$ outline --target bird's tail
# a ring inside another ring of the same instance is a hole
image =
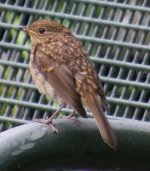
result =
[[[105,143],[107,143],[111,148],[115,149],[117,145],[117,140],[115,135],[112,129],[111,128],[109,123],[106,118],[101,106],[102,106],[99,98],[97,94],[96,96],[96,93],[92,93],[94,94],[87,94],[86,103],[93,114],[97,124],[98,128],[103,139]]]

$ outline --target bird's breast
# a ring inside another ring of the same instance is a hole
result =
[[[55,99],[56,97],[56,95],[55,95],[53,87],[49,84],[43,75],[39,70],[37,66],[31,61],[30,60],[29,67],[32,77],[32,79],[34,83],[38,89],[40,93],[50,96]]]

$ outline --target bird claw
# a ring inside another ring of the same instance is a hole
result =
[[[53,132],[57,134],[58,134],[58,129],[52,124],[50,124],[52,131]]]
[[[75,116],[69,115],[64,117],[65,119],[69,119],[73,120],[77,119]]]
[[[47,119],[34,119],[33,122],[43,123],[44,124],[48,124],[46,125],[52,124],[52,121],[51,121]]]
[[[77,120],[77,113],[76,115],[75,111],[72,112],[67,116],[64,117],[67,119]]]
[[[36,122],[46,124],[50,126],[52,130],[52,132],[57,133],[58,135],[58,130],[57,129],[52,122],[52,120],[48,119],[34,119],[33,122]]]
[[[73,120],[77,125],[80,125],[81,124],[77,117],[79,116],[74,112],[76,111],[74,111],[72,112],[67,116],[64,117],[67,119]]]

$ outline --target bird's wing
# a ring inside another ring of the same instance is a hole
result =
[[[68,104],[72,107],[84,117],[86,117],[86,113],[82,105],[80,96],[77,92],[75,88],[75,79],[72,73],[72,72],[66,64],[63,64],[59,63],[50,56],[43,54],[42,52],[42,55],[38,49],[37,48],[37,52],[36,52],[34,61],[36,65],[37,65],[40,72],[42,73],[46,80],[54,90],[56,95],[57,96],[64,102]]]

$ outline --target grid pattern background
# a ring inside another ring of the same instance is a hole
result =
[[[25,123],[29,120],[36,118],[48,116],[58,107],[58,104],[54,102],[49,98],[39,94],[37,89],[32,82],[31,76],[28,68],[29,56],[31,47],[29,38],[27,34],[17,28],[18,25],[26,25],[40,18],[50,18],[56,20],[72,30],[77,38],[81,41],[83,45],[89,54],[89,58],[92,60],[103,83],[109,104],[109,110],[108,115],[115,117],[126,118],[143,121],[150,121],[150,45],[150,1],[146,0],[60,0],[1,0],[0,3],[0,131],[2,131],[12,127],[18,124]],[[62,110],[68,114],[71,110],[66,107]]]

